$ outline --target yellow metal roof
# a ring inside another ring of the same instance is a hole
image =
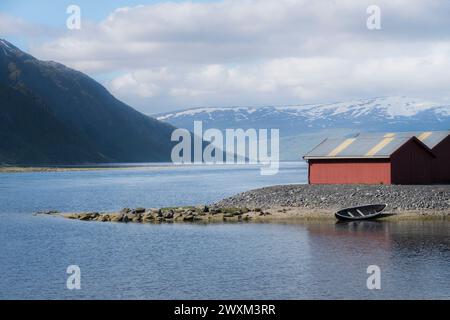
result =
[[[390,158],[392,154],[407,142],[412,139],[414,139],[415,136],[390,134],[381,135],[368,137],[364,136],[359,136],[352,138],[330,138],[324,140],[312,150],[305,155],[303,159],[334,159],[357,158]],[[423,145],[427,150],[431,152],[427,146]],[[428,138],[425,135],[421,138]]]

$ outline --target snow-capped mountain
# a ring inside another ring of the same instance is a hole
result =
[[[304,152],[320,139],[329,136],[344,135],[364,131],[409,131],[432,130],[450,130],[450,106],[406,97],[379,97],[338,103],[289,106],[206,108],[197,108],[156,115],[157,119],[181,128],[192,130],[194,121],[203,121],[203,128],[216,128],[220,129],[233,128],[254,129],[267,128],[279,128],[282,139],[282,153],[286,154],[287,149],[295,149],[295,158],[299,159],[299,153]]]
[[[168,122],[176,126],[190,129],[193,125],[193,121],[202,120],[207,127],[226,128],[280,128],[281,135],[315,131],[314,129],[359,128],[366,130],[380,130],[387,129],[391,130],[432,129],[448,129],[450,125],[450,106],[444,106],[431,102],[412,99],[405,97],[384,97],[326,104],[314,104],[294,106],[246,107],[214,108],[197,108],[156,115],[157,119]]]

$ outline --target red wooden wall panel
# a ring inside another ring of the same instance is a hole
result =
[[[420,144],[413,140],[411,140],[399,149],[391,156],[392,170],[392,184],[432,184],[432,174],[431,170],[433,158],[432,154],[424,149]]]
[[[371,161],[363,160],[309,160],[309,178],[311,184],[391,184],[391,175],[390,164],[388,160],[383,161],[375,160]]]
[[[435,146],[432,151],[436,156],[432,163],[432,171],[433,183],[439,183],[450,184],[450,135],[448,137]]]

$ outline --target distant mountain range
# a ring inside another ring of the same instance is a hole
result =
[[[113,97],[104,87],[86,75],[56,62],[38,60],[4,40],[0,40],[0,164],[21,164],[28,165],[97,163],[116,162],[144,162],[169,161],[173,143],[169,140],[174,127],[169,124],[161,122],[137,111]]]
[[[164,121],[178,127],[192,130],[194,121],[203,121],[204,128],[217,128],[222,130],[228,128],[258,129],[263,128],[280,128],[281,143],[280,141],[281,158],[285,160],[297,160],[316,144],[326,137],[331,136],[340,136],[369,131],[405,131],[446,130],[450,129],[450,106],[442,105],[431,102],[405,97],[379,97],[338,103],[289,106],[211,108],[197,108],[155,115],[158,120]]]

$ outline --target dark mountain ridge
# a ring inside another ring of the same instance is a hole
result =
[[[86,75],[56,62],[38,60],[4,40],[0,40],[0,163],[29,165],[44,164],[71,164],[121,162],[160,162],[169,161],[173,143],[169,140],[174,127],[143,114],[116,99],[101,85]]]

